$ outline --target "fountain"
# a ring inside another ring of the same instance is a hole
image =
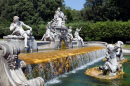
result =
[[[41,52],[25,54],[20,54],[19,57],[20,59],[25,61],[28,64],[27,69],[25,72],[26,76],[30,79],[33,77],[43,76],[41,77],[44,78],[45,81],[47,81],[56,77],[62,74],[66,73],[84,65],[94,60],[95,59],[100,58],[105,56],[105,48],[100,46],[94,46],[96,47],[91,47],[77,48],[71,49],[59,50],[51,51]]]
[[[80,37],[79,32],[80,31],[82,27],[79,29],[77,28],[73,38],[72,31],[72,27],[67,28],[65,25],[65,20],[67,19],[63,12],[62,12],[59,7],[55,12],[54,19],[51,20],[46,26],[46,31],[41,40],[43,41],[35,41],[34,37],[32,35],[32,28],[21,21],[19,21],[19,17],[14,15],[13,22],[10,26],[10,30],[14,32],[10,35],[6,36],[3,37],[4,41],[0,42],[0,52],[1,68],[0,70],[1,74],[0,85],[5,86],[43,86],[45,82],[47,82],[60,76],[61,75],[71,72],[75,73],[74,70],[78,70],[81,68],[80,67],[88,65],[90,63],[95,60],[99,61],[100,59],[104,58],[106,53],[106,49],[105,47],[107,43],[103,42],[84,42],[82,38]],[[108,59],[104,65],[89,71],[89,73],[95,71],[95,69],[99,71],[103,71],[105,75],[107,70],[108,72],[109,70],[109,75],[113,76],[117,74],[118,75],[123,74],[122,66],[117,62],[117,57],[119,61],[120,60],[123,60],[122,47],[123,43],[120,41],[121,42],[117,42],[115,46],[111,45],[107,45],[107,51]],[[24,31],[22,27],[23,26],[31,30]],[[61,47],[64,48],[59,50],[54,50]],[[118,69],[122,73],[116,73]],[[31,53],[19,53],[22,52],[30,52],[31,50]],[[45,49],[47,50],[42,51],[40,50]],[[67,47],[69,49],[64,49]],[[34,51],[39,51],[37,52],[32,52]],[[117,50],[117,53],[113,53],[116,52]]]
[[[46,27],[46,31],[41,40],[43,41],[40,41],[36,44],[38,44],[38,48],[41,49],[57,48],[60,48],[63,42],[65,45],[65,46],[70,48],[71,47],[77,47],[84,46],[84,44],[83,39],[79,36],[79,32],[81,29],[81,28],[79,29],[77,28],[74,35],[75,37],[74,39],[73,36],[71,32],[72,32],[72,28],[70,25],[68,29],[65,25],[65,20],[67,20],[67,19],[63,12],[59,10],[61,9],[59,7],[55,12],[54,18],[49,22],[48,23]],[[46,46],[48,47],[45,47]]]
[[[117,61],[122,61],[124,58],[122,52],[122,48],[123,42],[119,41],[114,45],[111,44],[107,45],[107,49],[106,56],[107,59],[104,65],[99,67],[100,68],[96,67],[95,67],[91,69],[89,69],[86,71],[86,75],[88,75],[96,78],[103,79],[114,79],[117,78],[115,79],[120,78],[122,77],[123,79],[123,76],[120,76],[124,74],[122,64]],[[109,77],[108,75],[109,73]],[[94,72],[91,72],[92,71]]]

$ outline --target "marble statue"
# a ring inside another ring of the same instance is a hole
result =
[[[107,43],[105,44],[106,50],[106,56],[107,62],[109,60],[110,56],[110,54],[108,52],[108,47],[107,49],[108,44]]]
[[[99,67],[100,70],[104,70],[104,72],[109,71],[109,75],[111,76],[115,76],[118,69],[119,71],[120,67],[120,66],[118,62],[117,63],[116,53],[114,52],[116,52],[119,47],[120,49],[120,46],[119,45],[115,45],[115,46],[111,44],[107,45],[108,58],[109,58],[105,63],[104,65]]]
[[[116,53],[117,59],[119,61],[124,59],[122,51],[122,47],[124,43],[121,41],[117,41],[115,45],[121,46],[117,49]]]
[[[10,35],[15,35],[24,37],[24,47],[27,48],[28,47],[27,44],[27,40],[28,36],[32,35],[32,28],[29,26],[25,24],[23,23],[25,22],[19,21],[19,17],[18,16],[14,16],[13,18],[13,22],[10,26],[10,31],[12,31],[14,32]],[[24,28],[23,30],[22,26],[26,26],[25,27],[30,29],[31,30],[24,31]]]
[[[69,25],[67,36],[67,40],[72,41],[73,39],[72,31],[72,27],[70,26]]]
[[[0,62],[1,60],[0,65],[0,74],[1,72],[0,77],[1,77],[0,80],[0,86],[44,86],[44,81],[42,77],[39,77],[31,79],[28,80],[25,76],[22,70],[22,68],[26,67],[26,63],[23,61],[19,60],[18,55],[19,53],[20,55],[20,51],[19,47],[18,47],[14,44],[6,41],[2,41],[1,43],[0,41]]]
[[[53,29],[52,30],[50,24],[52,23],[50,22],[49,21],[46,27],[46,31],[41,40],[45,39],[43,40],[46,41],[50,41],[54,40],[55,36],[54,32],[55,34],[55,31]]]
[[[79,36],[79,31],[80,31],[82,27],[79,29],[77,28],[74,34],[75,38],[73,39],[76,41],[81,41],[83,47],[84,45],[83,39]],[[77,44],[78,44],[78,43],[77,42]]]
[[[60,26],[65,27],[65,20],[67,19],[63,12],[59,10],[61,9],[59,7],[55,12],[54,19],[52,19],[51,23],[52,21],[52,27],[56,27],[57,26],[62,27]]]

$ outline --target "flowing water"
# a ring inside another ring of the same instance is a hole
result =
[[[24,72],[27,78],[28,79],[30,79],[41,76],[45,81],[46,82],[66,73],[71,72],[71,71],[74,72],[77,70],[81,69],[80,66],[81,68],[84,64],[84,66],[89,63],[96,59],[100,58],[105,56],[106,49],[105,51],[104,47],[98,47],[100,46],[96,47],[91,47],[79,48],[69,49],[54,51],[46,52],[30,53],[22,54],[18,56],[27,63],[28,63],[27,69]]]
[[[68,49],[56,51],[47,52],[31,53],[23,54],[19,55],[20,59],[24,60],[28,64],[27,68],[24,72],[28,80],[29,79],[30,79],[41,76],[45,81],[45,86],[130,86],[130,78],[127,76],[130,76],[130,71],[129,67],[130,63],[124,63],[123,66],[124,71],[126,74],[124,75],[124,79],[120,80],[107,80],[103,81],[95,79],[86,75],[85,74],[85,70],[86,72],[87,68],[91,68],[97,66],[102,65],[105,63],[101,60],[105,57],[106,51],[103,47],[86,47],[88,48],[72,49]],[[130,56],[125,56],[125,57],[130,59]]]
[[[124,78],[125,79],[117,80],[107,80],[103,81],[90,77],[86,75],[85,74],[85,70],[86,72],[87,68],[91,68],[97,66],[103,65],[105,63],[102,60],[102,58],[98,59],[97,59],[91,62],[86,64],[86,65],[80,67],[79,70],[77,69],[78,70],[74,70],[70,72],[60,76],[52,80],[47,82],[45,85],[46,86],[130,86],[130,62],[124,63],[123,64],[123,69],[125,73]],[[123,56],[126,58],[130,59],[130,56]]]

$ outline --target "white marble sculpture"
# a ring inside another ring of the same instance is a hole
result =
[[[79,29],[77,28],[74,34],[75,37],[74,40],[77,41],[77,47],[78,45],[78,41],[81,41],[83,47],[84,45],[83,39],[79,36],[79,31],[80,31],[82,27]]]
[[[18,57],[18,53],[19,55],[21,51],[20,51],[19,47],[15,46],[17,45],[6,41],[1,41],[0,44],[0,48],[2,52],[0,52],[0,62],[1,60],[0,65],[0,86],[44,86],[44,81],[42,77],[33,78],[29,80],[26,78],[22,70],[22,69],[26,67],[26,63],[23,61],[21,61]]]
[[[54,32],[55,34],[55,31],[51,29],[51,25],[50,27],[51,22],[47,22],[49,23],[46,25],[46,31],[41,40],[45,39],[43,40],[46,41],[50,41],[54,40],[55,36]]]
[[[66,36],[68,41],[72,41],[73,39],[72,31],[72,27],[70,26],[69,25],[67,36]]]
[[[54,19],[52,19],[51,23],[52,21],[52,27],[56,27],[57,26],[62,27],[60,26],[65,27],[65,20],[67,19],[63,12],[59,10],[61,9],[59,7],[55,12]]]
[[[124,59],[122,51],[122,47],[124,43],[121,41],[117,41],[115,45],[121,46],[117,49],[116,53],[117,59],[119,61],[120,61]]]
[[[119,45],[115,45],[115,46],[111,44],[110,44],[108,45],[107,46],[108,58],[109,58],[105,63],[104,65],[99,67],[99,69],[106,71],[109,71],[109,75],[111,76],[115,76],[118,69],[119,71],[120,67],[120,66],[118,62],[117,63],[116,53],[114,52],[116,52],[119,47],[120,49],[120,46]]]
[[[12,31],[14,32],[10,35],[15,35],[24,37],[24,44],[25,46],[23,47],[27,48],[28,47],[27,44],[27,40],[28,36],[32,35],[32,28],[29,26],[25,24],[21,21],[19,21],[19,17],[18,16],[14,16],[13,18],[13,22],[10,26],[10,31]],[[23,30],[22,26],[26,26],[25,27],[30,29],[31,30],[24,31],[24,28]]]

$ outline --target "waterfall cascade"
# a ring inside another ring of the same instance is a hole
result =
[[[38,76],[43,77],[45,81],[47,81],[56,77],[67,72],[71,71],[88,63],[89,63],[94,60],[101,57],[105,57],[106,51],[107,50],[103,47],[95,46],[97,47],[90,47],[74,49],[59,50],[55,51],[45,52],[32,53],[26,54],[21,54],[20,53],[19,58],[23,60],[27,63],[28,63],[27,69],[24,71],[27,78],[29,79],[34,78]]]

